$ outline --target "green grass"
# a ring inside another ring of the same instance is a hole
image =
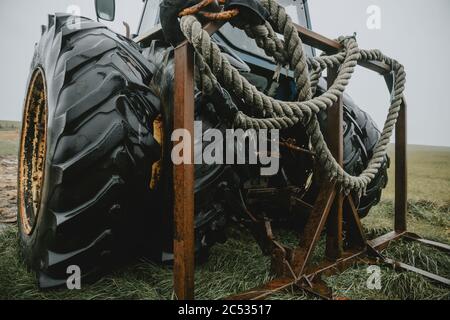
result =
[[[328,282],[334,290],[337,295],[342,295],[351,299],[399,299],[403,300],[416,299],[425,299],[429,300],[440,299],[450,299],[450,289],[432,282],[425,278],[414,273],[396,271],[388,266],[381,266],[382,290],[369,290],[365,284],[368,277],[366,265],[360,265],[354,268],[350,268],[341,274],[329,278]],[[409,230],[420,234],[428,239],[446,243],[450,243],[449,230],[450,223],[449,208],[437,205],[430,202],[422,201],[418,202],[410,201],[407,218]],[[384,256],[397,260],[440,275],[450,279],[450,256],[439,251],[414,242],[399,241],[391,244],[387,250],[383,252]],[[384,200],[377,206],[363,222],[366,232],[370,238],[382,235],[391,230],[393,218],[393,203],[389,200]]]
[[[20,259],[17,244],[17,233],[14,227],[10,227],[0,235],[0,250],[1,254],[0,265],[0,298],[7,299],[141,299],[172,299],[172,271],[166,267],[161,267],[148,262],[141,261],[123,269],[118,270],[94,284],[84,286],[82,290],[58,290],[42,291],[36,290],[36,282],[33,274],[26,271]],[[223,297],[229,294],[252,288],[254,284],[262,283],[270,278],[267,268],[269,261],[259,254],[257,246],[251,238],[244,236],[245,241],[236,240],[232,234],[231,239],[224,244],[213,247],[209,261],[197,270],[196,295],[198,299],[211,299]]]
[[[18,153],[19,142],[18,141],[18,133],[17,129],[9,130],[1,130],[0,128],[0,156],[17,155]]]
[[[450,148],[446,147],[435,147],[410,145],[407,152],[408,166],[408,198],[413,200],[420,201],[425,200],[443,205],[449,205],[450,201]],[[388,186],[384,193],[385,199],[393,199],[394,193],[395,170],[394,169],[395,157],[393,153],[393,146],[391,145],[389,150],[391,155],[391,166],[389,170],[389,178],[391,182]]]
[[[20,126],[20,122],[12,121],[0,120],[0,156],[18,155],[18,149],[19,145],[18,138],[19,133],[18,133]]]
[[[144,261],[138,261],[109,275],[92,285],[84,285],[82,289],[72,291],[64,289],[45,291],[37,290],[34,274],[27,272],[19,257],[16,227],[8,227],[6,231],[0,234],[0,298],[7,299],[172,299],[172,273],[169,267],[163,267]],[[271,279],[269,272],[269,260],[261,255],[257,245],[250,236],[236,229],[231,229],[227,243],[217,245],[212,249],[210,258],[206,263],[198,267],[196,273],[196,298],[201,299],[216,299],[250,289]],[[398,272],[387,266],[381,266],[382,290],[367,290],[366,282],[368,277],[367,265],[358,265],[340,274],[324,279],[337,296],[356,299],[450,299],[450,289],[438,285],[418,275],[407,272]],[[450,278],[450,257],[436,250],[413,243],[400,242],[386,250],[385,255]],[[271,297],[271,299],[314,299],[315,297],[300,291],[285,291]],[[387,229],[375,227],[366,227],[368,234],[375,236],[384,233]],[[290,232],[281,232],[281,239],[288,244],[294,239]],[[427,234],[429,238],[440,240],[446,236]],[[437,230],[441,229],[440,223],[432,218],[432,225],[436,225]],[[324,243],[322,238],[318,251],[323,251]],[[319,262],[319,255],[315,255],[314,260]]]
[[[0,298],[7,299],[172,299],[172,273],[170,268],[159,266],[146,261],[137,261],[106,276],[94,284],[82,286],[82,290],[64,290],[39,291],[33,274],[27,271],[19,257],[16,226],[9,226],[0,236]],[[413,147],[409,154],[410,165],[409,178],[411,190],[408,217],[409,229],[430,239],[450,243],[450,202],[448,198],[450,193],[450,174],[448,166],[450,155],[450,149],[421,148]],[[228,230],[229,237],[226,243],[213,246],[208,262],[196,268],[196,298],[201,299],[216,299],[252,288],[272,278],[269,272],[269,259],[261,255],[255,241],[246,233],[236,228]],[[337,275],[324,279],[337,296],[355,299],[450,299],[450,289],[439,285],[411,272],[394,271],[390,267],[381,265],[381,290],[369,290],[365,284],[368,278],[367,265],[360,264]],[[384,253],[387,256],[450,278],[450,257],[438,251],[416,243],[409,243],[400,241],[389,247]],[[363,222],[367,234],[371,237],[379,236],[391,229],[393,216],[392,178],[383,200],[369,215]],[[285,291],[272,296],[271,299],[314,299],[314,297],[301,291]],[[295,237],[291,232],[278,231],[283,242],[288,243],[295,243]],[[324,247],[323,238],[313,259],[318,262]]]

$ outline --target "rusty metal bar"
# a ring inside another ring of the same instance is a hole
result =
[[[403,238],[407,239],[405,240],[415,241],[428,246],[431,247],[435,248],[441,251],[446,253],[450,253],[450,245],[445,244],[438,242],[425,239],[424,239],[418,235],[410,232],[406,232]]]
[[[174,292],[177,299],[184,300],[194,299],[195,244],[194,217],[194,184],[195,182],[193,158],[194,144],[193,145],[194,123],[194,50],[191,44],[185,41],[175,48],[174,56],[175,64],[174,79],[175,77],[174,90],[174,130],[179,129],[186,129],[190,134],[191,138],[189,142],[191,147],[191,162],[173,166],[174,208],[174,264],[173,268],[174,280]],[[211,34],[218,30],[224,22],[208,23],[204,29]],[[159,31],[155,30],[152,35],[159,35]]]
[[[387,64],[376,61],[359,61],[358,64],[360,66],[370,70],[377,73],[381,75],[385,75],[389,73],[390,72],[390,68]]]
[[[361,259],[366,253],[366,249],[361,250],[344,252],[341,259],[334,261],[325,260],[322,264],[307,269],[305,273],[307,278],[311,280],[322,275],[326,275],[329,276],[335,274],[340,271],[347,268],[357,262],[362,260]]]
[[[407,106],[404,98],[403,101],[397,122],[395,131],[396,135],[395,140],[395,213],[394,230],[397,232],[403,232],[407,230],[406,216],[407,212],[407,138]]]
[[[321,278],[317,277],[310,281],[307,277],[303,278],[303,283],[300,282],[296,283],[296,286],[301,289],[309,293],[314,295],[319,298],[326,300],[330,300],[333,299],[333,293],[331,288],[327,286],[327,285]]]
[[[333,206],[332,207],[328,218],[326,232],[327,230],[326,245],[326,257],[331,260],[337,260],[342,256],[343,248],[343,200],[344,198],[342,193],[338,192],[335,197]],[[334,105],[327,109],[327,142],[330,150],[333,156],[339,165],[343,167],[343,157],[344,153],[343,138],[343,104],[342,97],[339,98],[334,104]],[[327,77],[328,88],[334,83],[337,75],[337,69],[329,67]]]
[[[347,226],[347,242],[350,248],[357,249],[355,248],[361,249],[365,246],[367,241],[364,232],[357,209],[354,203],[354,201],[351,195],[346,197],[345,202],[346,205],[344,206]]]
[[[304,44],[308,45],[321,50],[328,53],[336,53],[344,47],[339,42],[335,41],[313,31],[299,25],[295,25]],[[375,61],[370,61],[366,62],[359,62],[358,65],[383,75],[390,72],[390,69],[388,65]]]
[[[299,276],[303,275],[305,268],[310,256],[314,249],[325,225],[336,194],[336,190],[335,183],[327,182],[322,186],[314,206],[314,208],[311,212],[308,221],[302,234],[301,234],[299,246],[293,250],[292,266],[296,275]]]
[[[292,197],[292,200],[296,203],[305,208],[311,210],[315,207],[314,206],[297,197],[293,196],[295,197]]]
[[[438,282],[447,286],[450,286],[450,279],[445,278],[422,269],[417,268],[413,266],[400,262],[388,258],[384,258],[384,262],[390,265],[395,269],[399,268],[419,274],[434,281]]]
[[[142,45],[148,45],[154,40],[164,40],[164,37],[161,25],[159,24],[158,24],[143,34],[133,39],[133,41]],[[214,33],[222,27],[225,22],[223,21],[216,21],[208,23],[204,26],[205,31],[206,31],[210,34]]]
[[[277,278],[261,286],[255,288],[226,298],[228,300],[260,300],[265,298],[274,293],[294,287],[294,286],[324,298],[328,299],[331,298],[326,296],[321,292],[317,292],[314,287],[314,284],[311,288],[304,284],[304,280],[313,283],[323,274],[332,275],[360,261],[366,251],[364,250],[354,252],[345,252],[342,257],[343,258],[336,261],[326,261],[319,266],[309,267],[305,270],[305,275],[299,279],[297,279],[286,277]]]
[[[302,40],[305,44],[321,50],[325,52],[334,53],[342,49],[342,45],[338,42],[317,33],[302,26],[296,25],[296,27]],[[135,38],[134,41],[143,45],[148,45],[152,40],[163,39],[162,27],[158,25],[153,28],[144,34]],[[370,61],[368,62],[359,62],[358,64],[363,67],[383,75],[389,73],[390,69],[386,64],[375,61]],[[223,26],[224,22],[222,21],[209,22],[205,27],[205,29],[208,33],[213,34]]]
[[[294,285],[296,280],[292,278],[277,278],[259,287],[252,289],[251,290],[227,297],[226,300],[260,300],[265,298],[270,295],[275,293],[289,288]]]
[[[186,42],[175,48],[175,70],[174,123],[173,121],[174,129],[185,129],[190,133],[191,137],[188,142],[191,146],[191,153],[190,151],[191,162],[178,165],[174,165],[173,173],[174,203],[174,241],[173,245],[174,259],[174,264],[173,268],[174,276],[174,290],[176,298],[181,300],[194,299],[194,175],[193,154],[194,114],[194,51],[191,45]]]
[[[367,241],[368,245],[377,250],[380,251],[384,250],[389,244],[391,242],[396,240],[400,238],[404,235],[404,231],[400,233],[393,231],[386,234],[372,240]]]
[[[295,145],[287,142],[279,142],[279,146],[293,151],[299,153],[304,153],[313,156],[317,155],[312,151]]]
[[[395,207],[394,230],[397,232],[403,232],[407,230],[406,220],[407,208],[407,124],[407,106],[404,98],[403,98],[401,107],[395,129]],[[390,92],[393,90],[394,80],[394,75],[391,73],[384,76],[388,88]]]
[[[334,40],[328,38],[311,30],[299,25],[295,25],[299,33],[303,43],[326,52],[331,53],[335,53],[342,49],[342,45],[338,42]]]

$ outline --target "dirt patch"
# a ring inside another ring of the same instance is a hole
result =
[[[18,141],[19,132],[16,130],[12,131],[0,131],[0,140],[4,140],[9,141],[7,140],[14,141]]]
[[[0,232],[4,226],[3,224],[11,224],[17,222],[17,209],[16,205],[17,199],[17,193],[16,189],[17,179],[17,168],[18,162],[16,156],[0,156]]]

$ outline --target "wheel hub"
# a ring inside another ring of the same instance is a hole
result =
[[[21,140],[20,145],[18,191],[19,191],[19,217],[25,233],[29,235],[32,233],[38,217],[40,208],[44,177],[47,142],[47,98],[44,72],[40,69],[36,69],[33,74],[31,79],[26,98],[23,118]]]

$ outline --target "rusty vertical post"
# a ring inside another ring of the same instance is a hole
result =
[[[175,61],[174,106],[174,130],[179,129],[185,129],[190,133],[191,137],[189,142],[191,146],[191,162],[178,165],[174,165],[173,173],[174,203],[174,241],[173,245],[174,259],[173,271],[174,275],[174,292],[177,299],[184,300],[189,300],[194,298],[194,176],[193,153],[194,115],[194,52],[192,47],[189,43],[184,42],[175,49]]]
[[[405,232],[407,229],[406,217],[407,211],[407,105],[404,97],[403,97],[395,129],[395,209],[394,230],[399,233]],[[394,85],[394,77],[392,72],[384,76],[389,91],[392,92]]]
[[[326,256],[328,259],[335,260],[341,258],[343,249],[342,229],[343,223],[343,195],[341,192],[337,192],[332,208],[330,212],[327,224]],[[327,121],[327,140],[329,148],[339,165],[343,166],[343,112],[342,97],[340,97],[336,103],[332,107],[328,108]],[[329,68],[327,78],[329,88],[336,78],[337,70],[333,68]]]
[[[407,208],[407,105],[403,97],[402,103],[397,122],[395,134],[396,134],[395,141],[395,218],[394,227],[396,232],[403,232],[407,230],[406,218]]]

